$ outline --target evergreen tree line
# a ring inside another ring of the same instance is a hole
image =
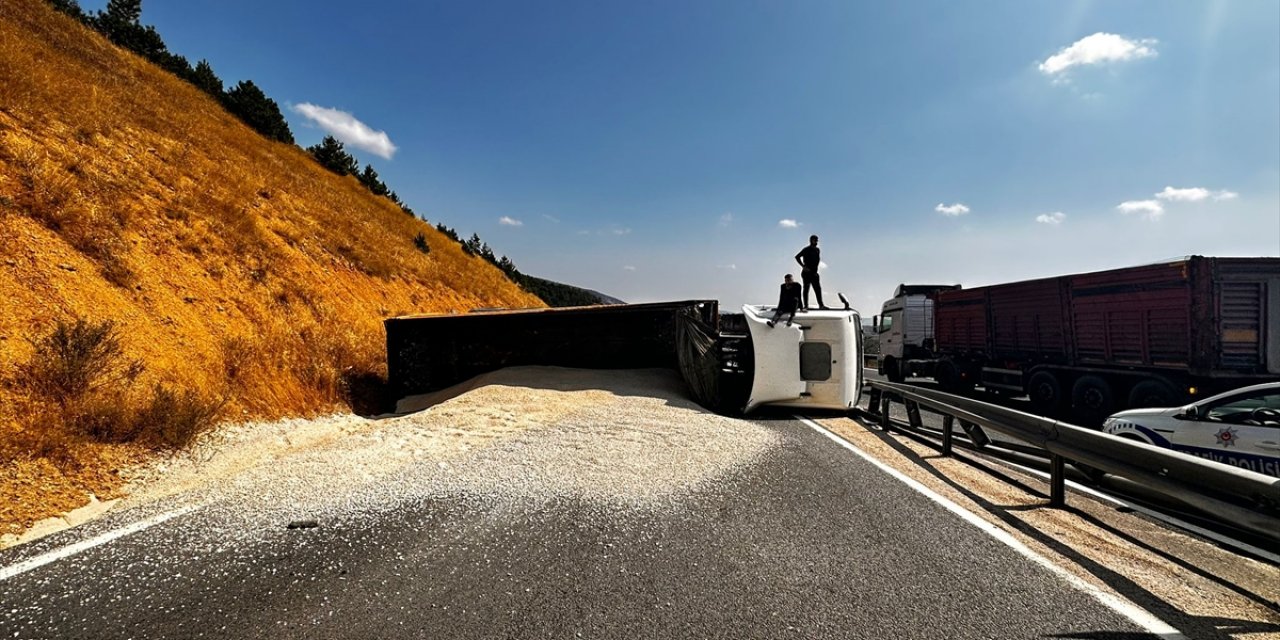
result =
[[[49,0],[53,7],[73,17],[102,34],[114,43],[138,54],[201,89],[216,99],[230,112],[252,128],[268,138],[288,143],[294,143],[293,135],[277,104],[250,80],[243,80],[230,90],[224,90],[223,82],[214,72],[207,60],[201,60],[193,67],[185,57],[170,52],[154,26],[140,24],[142,0],[109,0],[105,10],[92,13],[85,12],[79,5],[78,0]]]
[[[399,198],[397,194],[381,181],[377,172],[370,164],[366,164],[363,170],[359,170],[359,164],[354,157],[345,151],[344,144],[332,136],[325,136],[321,142],[306,149],[322,166],[341,176],[352,175],[374,195],[388,198],[397,205],[408,215],[417,217],[415,212]]]
[[[513,261],[504,255],[499,258],[487,243],[481,240],[478,234],[473,234],[468,240],[460,240],[456,232],[439,222],[436,229],[460,243],[465,253],[482,258],[501,270],[508,278],[526,291],[535,295],[551,307],[582,306],[595,305],[604,302],[595,293],[577,287],[535,277],[520,272]]]
[[[220,102],[228,111],[267,138],[288,143],[294,143],[293,135],[278,105],[250,80],[244,80],[228,91],[207,60],[200,60],[193,68],[185,57],[169,52],[155,26],[141,24],[142,0],[110,0],[105,10],[93,13],[84,12],[77,0],[48,0],[53,7],[101,33],[114,43],[136,53],[194,85]],[[373,194],[388,198],[410,216],[417,215],[379,177],[373,167],[367,164],[362,171],[353,157],[344,151],[343,144],[331,136],[327,136],[319,144],[306,149],[323,166],[340,175],[353,175]]]
[[[114,43],[136,53],[194,85],[214,98],[230,112],[256,131],[270,139],[292,144],[296,141],[278,105],[250,80],[243,80],[228,91],[207,60],[202,59],[193,67],[185,57],[170,52],[154,26],[141,24],[142,0],[109,0],[105,10],[92,13],[85,12],[76,0],[47,0],[53,7],[101,33]],[[456,230],[437,222],[436,230],[459,244],[468,255],[482,258],[497,267],[512,281],[552,306],[571,306],[599,304],[602,300],[587,290],[522,274],[507,256],[497,257],[491,248],[475,234],[463,241]],[[389,188],[369,163],[361,170],[355,158],[345,151],[344,144],[332,136],[326,136],[321,142],[305,150],[325,168],[341,176],[352,175],[373,194],[388,198],[407,214],[416,217],[416,213]],[[414,243],[423,253],[430,252],[423,235],[419,234]]]

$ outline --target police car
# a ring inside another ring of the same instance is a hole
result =
[[[1280,477],[1280,383],[1269,383],[1246,387],[1217,395],[1184,407],[1135,409],[1118,412],[1105,421],[1103,429],[1108,433],[1179,451],[1272,476]]]

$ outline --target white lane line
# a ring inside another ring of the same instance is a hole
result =
[[[171,512],[163,513],[112,531],[49,552],[8,567],[0,568],[0,582],[42,566],[68,557],[92,548],[151,527],[195,510],[196,506],[189,506]]]
[[[906,475],[878,460],[849,442],[804,416],[794,416],[798,420],[897,479],[959,517],[1035,563],[1047,569],[1074,587],[1082,591],[1133,622],[1149,633],[1168,640],[1186,640],[1186,636],[1148,611],[1125,598],[1102,590],[1064,569],[1030,548],[1009,533]]]

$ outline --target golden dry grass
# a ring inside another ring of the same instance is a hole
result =
[[[34,352],[30,340],[47,333],[58,319],[113,320],[121,330],[124,350],[147,367],[136,383],[141,389],[163,384],[224,400],[226,418],[266,418],[320,412],[339,402],[342,371],[375,372],[385,369],[383,318],[404,313],[464,311],[476,307],[541,307],[541,301],[519,289],[488,263],[461,253],[459,246],[385,199],[372,196],[353,178],[329,174],[295,146],[267,141],[235,119],[201,91],[112,44],[37,0],[0,0],[0,478],[0,521],[12,527],[82,502],[85,490],[110,493],[114,467],[143,453],[128,446],[96,444],[67,431],[18,373]],[[412,245],[416,234],[425,233],[431,252],[425,255]]]

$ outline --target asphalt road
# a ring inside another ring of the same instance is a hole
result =
[[[0,581],[0,638],[861,638],[1144,638],[1134,623],[815,431],[791,419],[767,422],[782,441],[756,463],[657,510],[564,497],[510,502],[463,494],[427,496],[394,509],[293,530],[278,522],[258,537],[228,545],[223,524],[201,509]],[[135,509],[0,554],[0,569],[151,515]]]

